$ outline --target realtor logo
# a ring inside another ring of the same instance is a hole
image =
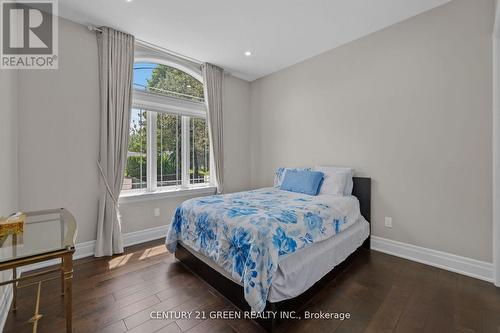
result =
[[[58,44],[57,32],[58,25],[57,0],[40,0],[22,1],[24,0],[13,1],[3,0],[1,3],[1,48],[0,68],[23,69],[58,69],[58,56],[57,58]]]

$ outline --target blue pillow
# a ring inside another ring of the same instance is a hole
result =
[[[275,170],[274,185],[274,187],[280,188],[282,182],[284,177],[285,172],[288,170],[311,171],[311,168],[288,168],[280,167]]]
[[[283,180],[280,189],[298,193],[302,193],[315,196],[319,193],[323,181],[324,173],[316,171],[296,170],[288,169],[285,172]]]

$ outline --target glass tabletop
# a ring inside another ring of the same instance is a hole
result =
[[[77,230],[74,217],[67,209],[55,209],[25,213],[26,217],[22,232],[16,235],[12,234],[0,237],[0,263],[16,259],[20,259],[38,255],[45,254],[62,250],[69,250],[74,249]]]

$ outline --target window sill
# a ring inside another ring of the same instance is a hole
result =
[[[177,187],[175,188],[159,189],[155,191],[148,191],[144,189],[136,190],[129,190],[121,193],[118,201],[121,204],[162,199],[166,198],[179,197],[204,194],[213,195],[216,191],[216,187],[212,185],[205,185],[203,186],[196,186],[188,188],[181,188]]]

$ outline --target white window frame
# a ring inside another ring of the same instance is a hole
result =
[[[141,201],[163,197],[215,193],[214,176],[213,167],[210,168],[210,183],[196,184],[190,184],[189,174],[190,162],[190,118],[194,117],[206,119],[206,103],[199,101],[193,101],[134,89],[132,107],[146,112],[147,162],[147,187],[143,189],[135,189],[123,191],[120,195],[120,203],[132,201]],[[181,159],[182,163],[181,176],[182,184],[178,186],[170,186],[158,187],[157,182],[157,117],[158,113],[163,113],[180,116],[181,122],[181,145]],[[182,70],[196,79],[203,83],[200,65],[171,55],[144,45],[136,45],[135,62],[148,62],[162,64]],[[210,160],[212,161],[212,152],[210,148]]]

